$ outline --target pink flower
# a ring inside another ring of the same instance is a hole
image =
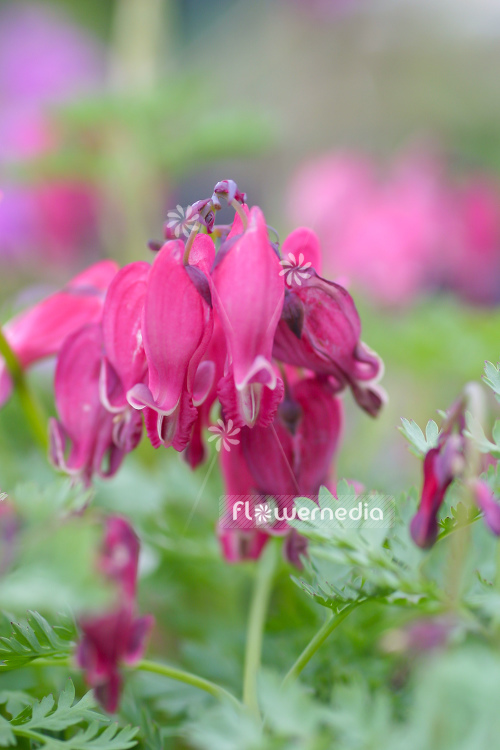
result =
[[[202,403],[211,387],[213,378],[213,367],[201,361],[207,349],[212,332],[213,320],[209,282],[203,269],[210,267],[214,254],[213,242],[207,235],[196,237],[188,267],[183,264],[184,244],[180,241],[168,242],[158,253],[149,274],[142,327],[142,332],[149,373],[148,386],[141,383],[128,390],[128,401],[136,409],[146,409],[145,418],[149,437],[154,447],[171,446],[182,451],[188,443],[197,415],[196,406]]]
[[[140,547],[139,540],[130,523],[123,517],[114,515],[106,517],[103,545],[98,563],[99,570],[108,578],[116,583],[120,592],[120,597],[124,597],[128,600],[134,600],[136,593],[136,588]]]
[[[301,496],[316,497],[320,487],[329,481],[334,457],[339,444],[342,425],[342,414],[340,401],[334,397],[327,384],[315,378],[306,378],[295,383],[279,407],[273,425],[266,427],[241,428],[241,443],[221,457],[221,465],[226,487],[226,513],[221,524],[221,530],[224,554],[239,548],[236,539],[254,540],[255,533],[262,534],[264,530],[256,528],[255,508],[269,496],[276,502],[279,517],[265,533],[284,533],[289,529],[285,516],[291,517],[295,497]],[[233,509],[238,502],[248,503],[248,511],[235,520]],[[290,542],[289,548],[290,558],[296,562],[303,546]],[[263,548],[250,545],[248,549],[257,550]]]
[[[218,383],[223,376],[227,353],[227,347],[223,330],[215,310],[213,317],[214,323],[213,332],[206,352],[202,361],[203,366],[213,373],[212,384],[204,401],[197,407],[197,417],[193,427],[189,443],[184,455],[191,468],[195,469],[204,459],[206,453],[202,437],[202,430],[208,427],[210,422],[210,412],[216,400]]]
[[[218,253],[212,277],[214,306],[219,316],[226,339],[228,351],[228,365],[226,373],[219,385],[219,396],[226,419],[232,419],[237,426],[271,423],[282,394],[282,385],[271,362],[273,339],[283,305],[284,283],[278,258],[269,240],[264,215],[259,208],[253,207],[248,214],[248,228],[240,233],[241,222],[238,216],[226,242]]]
[[[242,451],[256,489],[263,495],[296,497],[297,496],[317,496],[320,486],[328,481],[334,457],[339,445],[342,425],[341,401],[334,397],[328,385],[316,378],[305,378],[292,385],[289,393],[280,405],[272,426],[265,428],[257,426],[253,429],[243,428],[241,434]]]
[[[112,713],[117,710],[122,686],[121,665],[132,665],[141,659],[145,649],[146,641],[154,623],[153,616],[136,617],[135,602],[139,549],[139,541],[128,520],[117,516],[109,516],[105,522],[105,534],[98,562],[99,570],[116,586],[116,604],[108,611],[89,616],[78,618],[82,636],[77,646],[76,660],[79,667],[84,670],[86,682],[93,688],[96,698],[106,711]]]
[[[298,172],[291,189],[289,211],[293,219],[305,222],[318,232],[324,247],[324,263],[329,272],[351,280],[369,298],[382,305],[406,306],[422,295],[438,289],[451,289],[469,302],[494,305],[500,298],[500,191],[497,182],[487,175],[473,174],[458,184],[448,176],[446,160],[430,150],[420,150],[399,157],[382,179],[377,174],[373,163],[357,155],[326,155],[303,166]]]
[[[130,406],[127,400],[127,392],[139,383],[143,383],[147,376],[147,364],[142,337],[142,317],[146,295],[148,276],[151,266],[144,262],[136,262],[128,265],[118,272],[108,290],[103,310],[102,325],[104,352],[100,374],[100,394],[102,403],[108,411],[114,414],[114,442],[128,452],[136,447],[142,436],[142,416]]]
[[[469,177],[464,185],[457,189],[454,199],[456,204],[450,231],[450,238],[445,247],[446,273],[446,285],[456,291],[468,301],[477,304],[499,304],[500,297],[500,186],[491,178],[479,174]]]
[[[152,616],[135,617],[130,607],[124,607],[99,616],[80,619],[79,624],[82,634],[76,654],[76,660],[79,667],[84,670],[87,684],[94,688],[94,694],[97,700],[107,712],[113,713],[117,711],[123,680],[120,669],[121,664],[134,665],[142,658],[145,648],[145,643],[154,623]]]
[[[438,533],[437,515],[442,504],[447,490],[455,478],[461,475],[464,467],[464,440],[460,434],[452,434],[448,430],[441,435],[438,447],[430,449],[425,456],[423,469],[424,475],[420,504],[417,512],[411,521],[410,528],[411,535],[415,543],[422,548],[427,548],[432,546],[436,540]]]
[[[258,560],[269,539],[269,535],[256,529],[247,530],[219,528],[218,535],[223,555],[226,561],[230,563],[236,563],[251,560]]]
[[[479,479],[470,481],[469,486],[473,494],[474,500],[478,507],[483,513],[485,523],[495,536],[500,536],[500,504],[486,481]]]
[[[55,397],[59,420],[50,419],[50,444],[51,456],[54,466],[89,485],[95,472],[102,477],[111,476],[117,471],[125,454],[124,450],[116,445],[113,439],[113,415],[105,409],[100,400],[99,378],[103,351],[102,333],[99,324],[92,324],[82,328],[65,340],[58,357],[55,376]],[[69,456],[65,456],[67,443],[69,443]],[[115,388],[120,386],[115,380]]]
[[[382,361],[360,341],[361,327],[359,316],[351,296],[342,286],[319,277],[313,268],[309,268],[310,277],[302,281],[301,285],[286,290],[282,316],[276,331],[273,353],[276,358],[288,364],[309,369],[319,375],[328,377],[332,386],[338,391],[349,385],[359,405],[374,417],[383,404],[384,394],[374,383],[382,374]],[[299,229],[292,233],[283,243],[283,256],[287,257],[291,247],[294,256],[300,251],[304,258],[313,262],[318,253],[317,237],[311,230]]]
[[[59,351],[65,339],[86,324],[100,320],[103,307],[105,292],[119,269],[114,261],[103,261],[94,265],[74,278],[63,290],[52,295],[31,308],[19,314],[3,327],[3,333],[24,369],[39,360],[55,354]],[[6,401],[11,391],[11,381],[4,362],[0,358],[0,406]]]

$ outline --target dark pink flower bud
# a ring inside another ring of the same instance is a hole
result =
[[[214,194],[212,199],[215,203],[219,196],[223,196],[230,205],[235,200],[239,203],[244,204],[246,203],[247,197],[245,193],[239,191],[236,183],[232,180],[224,180],[217,183],[214,188]]]
[[[416,544],[423,548],[431,547],[436,540],[438,532],[437,515],[444,499],[447,490],[454,479],[461,475],[464,467],[464,441],[462,435],[445,433],[442,437],[439,445],[427,452],[424,461],[424,479],[419,508],[412,520],[410,526],[411,535]]]

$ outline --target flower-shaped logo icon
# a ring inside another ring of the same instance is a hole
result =
[[[271,519],[271,510],[270,506],[266,503],[263,503],[256,505],[254,514],[257,525],[264,525],[268,523]]]
[[[310,278],[312,272],[308,270],[311,266],[311,262],[304,263],[304,256],[301,252],[297,260],[293,253],[289,253],[286,259],[281,259],[280,264],[284,267],[280,272],[280,276],[285,275],[285,280],[289,287],[294,285],[301,286],[302,280],[306,280]]]
[[[7,493],[3,492],[0,492],[0,502],[6,499],[7,499],[8,496]]]
[[[168,212],[167,217],[169,220],[165,226],[172,231],[177,239],[182,234],[188,238],[195,225],[199,220],[199,214],[189,205],[185,210],[182,206],[177,205],[176,209]]]
[[[222,445],[228,453],[231,449],[231,445],[235,445],[239,444],[240,440],[234,437],[241,432],[239,427],[233,428],[233,420],[229,419],[226,425],[222,419],[217,419],[217,425],[208,427],[208,430],[216,434],[209,436],[208,441],[210,442],[216,439],[216,450],[220,452]]]

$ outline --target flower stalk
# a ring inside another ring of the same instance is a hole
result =
[[[272,586],[277,564],[279,545],[277,540],[272,538],[258,561],[254,592],[250,608],[247,635],[244,670],[243,695],[243,703],[256,718],[260,719],[260,713],[257,695],[257,678],[261,663],[262,646],[264,630]]]

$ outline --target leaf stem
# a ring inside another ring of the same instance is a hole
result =
[[[278,554],[278,541],[272,538],[268,543],[258,562],[255,585],[249,615],[245,656],[243,690],[243,704],[259,719],[260,715],[257,696],[257,676],[260,668],[264,628],[275,570],[277,566]]]
[[[141,671],[153,673],[190,685],[206,692],[218,699],[223,701],[230,702],[237,710],[242,710],[242,705],[237,698],[224,688],[210,681],[198,676],[180,669],[164,664],[148,660],[142,660],[135,665],[129,668],[130,671]],[[39,658],[29,662],[28,666],[62,666],[71,667],[71,662],[69,658],[62,659],[52,658]]]
[[[282,686],[285,686],[297,678],[314,655],[329,636],[347,617],[355,608],[359,606],[358,602],[348,605],[339,613],[336,616],[332,614],[317,632],[306,647],[283,679]]]
[[[159,674],[168,678],[191,685],[206,692],[222,701],[227,701],[240,710],[242,706],[237,698],[224,688],[210,681],[198,676],[180,669],[152,661],[146,660],[141,660],[133,669]]]
[[[14,387],[19,397],[21,406],[34,437],[46,453],[48,448],[47,423],[42,410],[30,389],[26,380],[23,369],[16,355],[12,349],[1,327],[0,328],[0,354],[5,361],[6,366],[12,378]]]

